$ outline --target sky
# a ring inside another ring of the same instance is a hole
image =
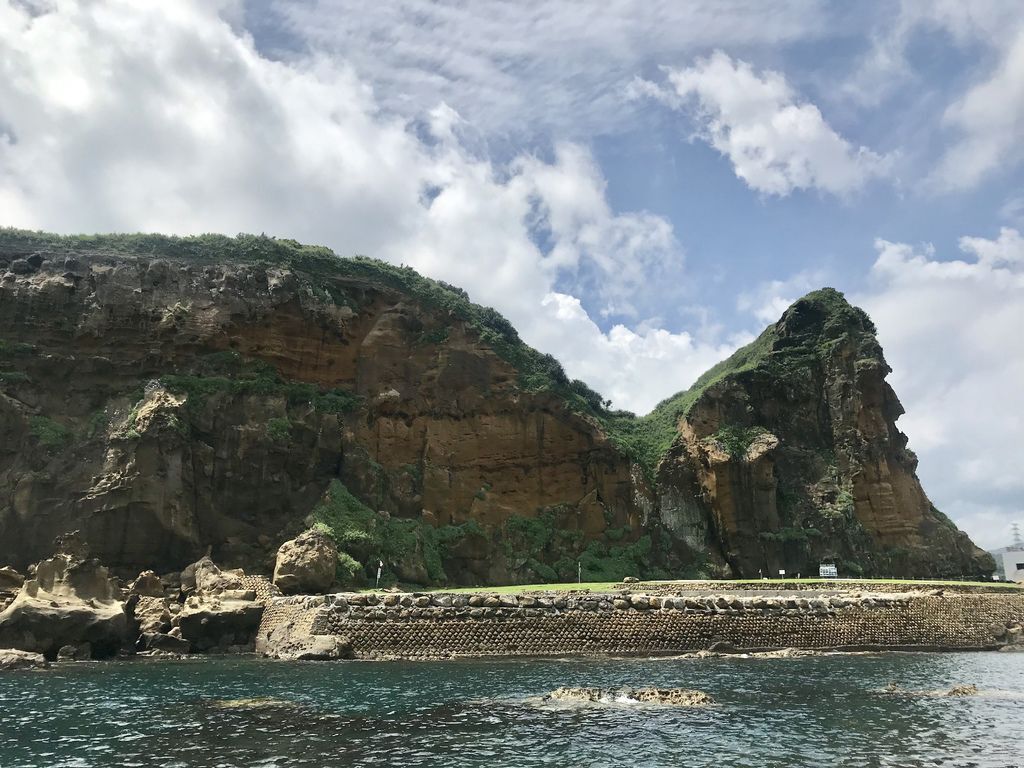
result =
[[[465,288],[474,300],[501,310],[530,344],[561,359],[570,376],[582,378],[620,407],[645,413],[776,320],[790,302],[818,286],[833,285],[872,314],[906,413],[898,422],[920,458],[919,474],[933,502],[986,548],[1008,544],[1012,521],[1024,521],[1024,15],[1019,0],[832,2],[813,0],[478,1],[466,2],[315,0],[0,0],[0,225],[64,232],[262,232],[401,263]]]

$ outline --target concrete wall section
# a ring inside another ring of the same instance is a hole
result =
[[[666,654],[705,649],[720,641],[742,649],[915,648],[972,649],[995,648],[1020,641],[1024,614],[1024,594],[969,594],[935,595],[881,594],[819,598],[712,595],[585,594],[579,595],[348,594],[272,599],[266,610],[257,643],[267,655],[276,655],[272,636],[293,643],[309,637],[329,635],[345,639],[355,658],[493,656],[549,656],[607,654]]]

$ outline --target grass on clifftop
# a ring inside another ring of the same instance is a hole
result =
[[[652,585],[661,587],[676,585],[689,588],[698,585],[708,585],[709,590],[718,586],[742,589],[746,585],[770,586],[783,591],[787,585],[820,584],[823,589],[832,586],[839,588],[852,584],[905,585],[917,585],[925,589],[939,587],[988,587],[1012,590],[1024,590],[1024,585],[1003,582],[952,581],[948,580],[874,579],[867,578],[833,579],[808,578],[787,579],[693,580],[645,580],[639,583],[607,582],[596,582],[489,586],[433,589],[429,591],[449,593],[515,594],[525,592],[550,591],[574,591],[611,592],[626,589],[642,591],[645,586]]]

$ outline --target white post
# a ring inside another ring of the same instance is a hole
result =
[[[582,568],[581,561],[578,561],[578,583],[582,584]]]
[[[378,567],[376,577],[375,589],[379,589],[379,584],[382,572],[383,561],[379,559],[378,563]]]

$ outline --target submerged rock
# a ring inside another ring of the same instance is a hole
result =
[[[294,539],[283,543],[278,551],[273,579],[274,584],[285,594],[316,593],[326,592],[335,580],[335,576],[338,560],[338,549],[334,541],[327,535],[315,530],[307,530]]]
[[[973,684],[956,686],[947,691],[944,695],[948,697],[963,697],[977,695],[979,691],[978,687]]]
[[[225,699],[216,699],[208,701],[209,705],[217,709],[240,710],[253,710],[277,708],[290,708],[299,706],[294,702],[270,697],[251,697],[249,698]]]
[[[703,691],[678,688],[622,688],[618,689],[590,687],[561,687],[542,697],[542,701],[594,703],[605,704],[659,704],[675,706],[706,706],[715,703],[714,699]]]
[[[974,696],[980,693],[979,688],[974,684],[968,684],[955,686],[947,690],[915,691],[902,688],[896,682],[890,682],[886,687],[882,689],[882,693],[895,695],[929,697],[951,697],[956,698]]]

